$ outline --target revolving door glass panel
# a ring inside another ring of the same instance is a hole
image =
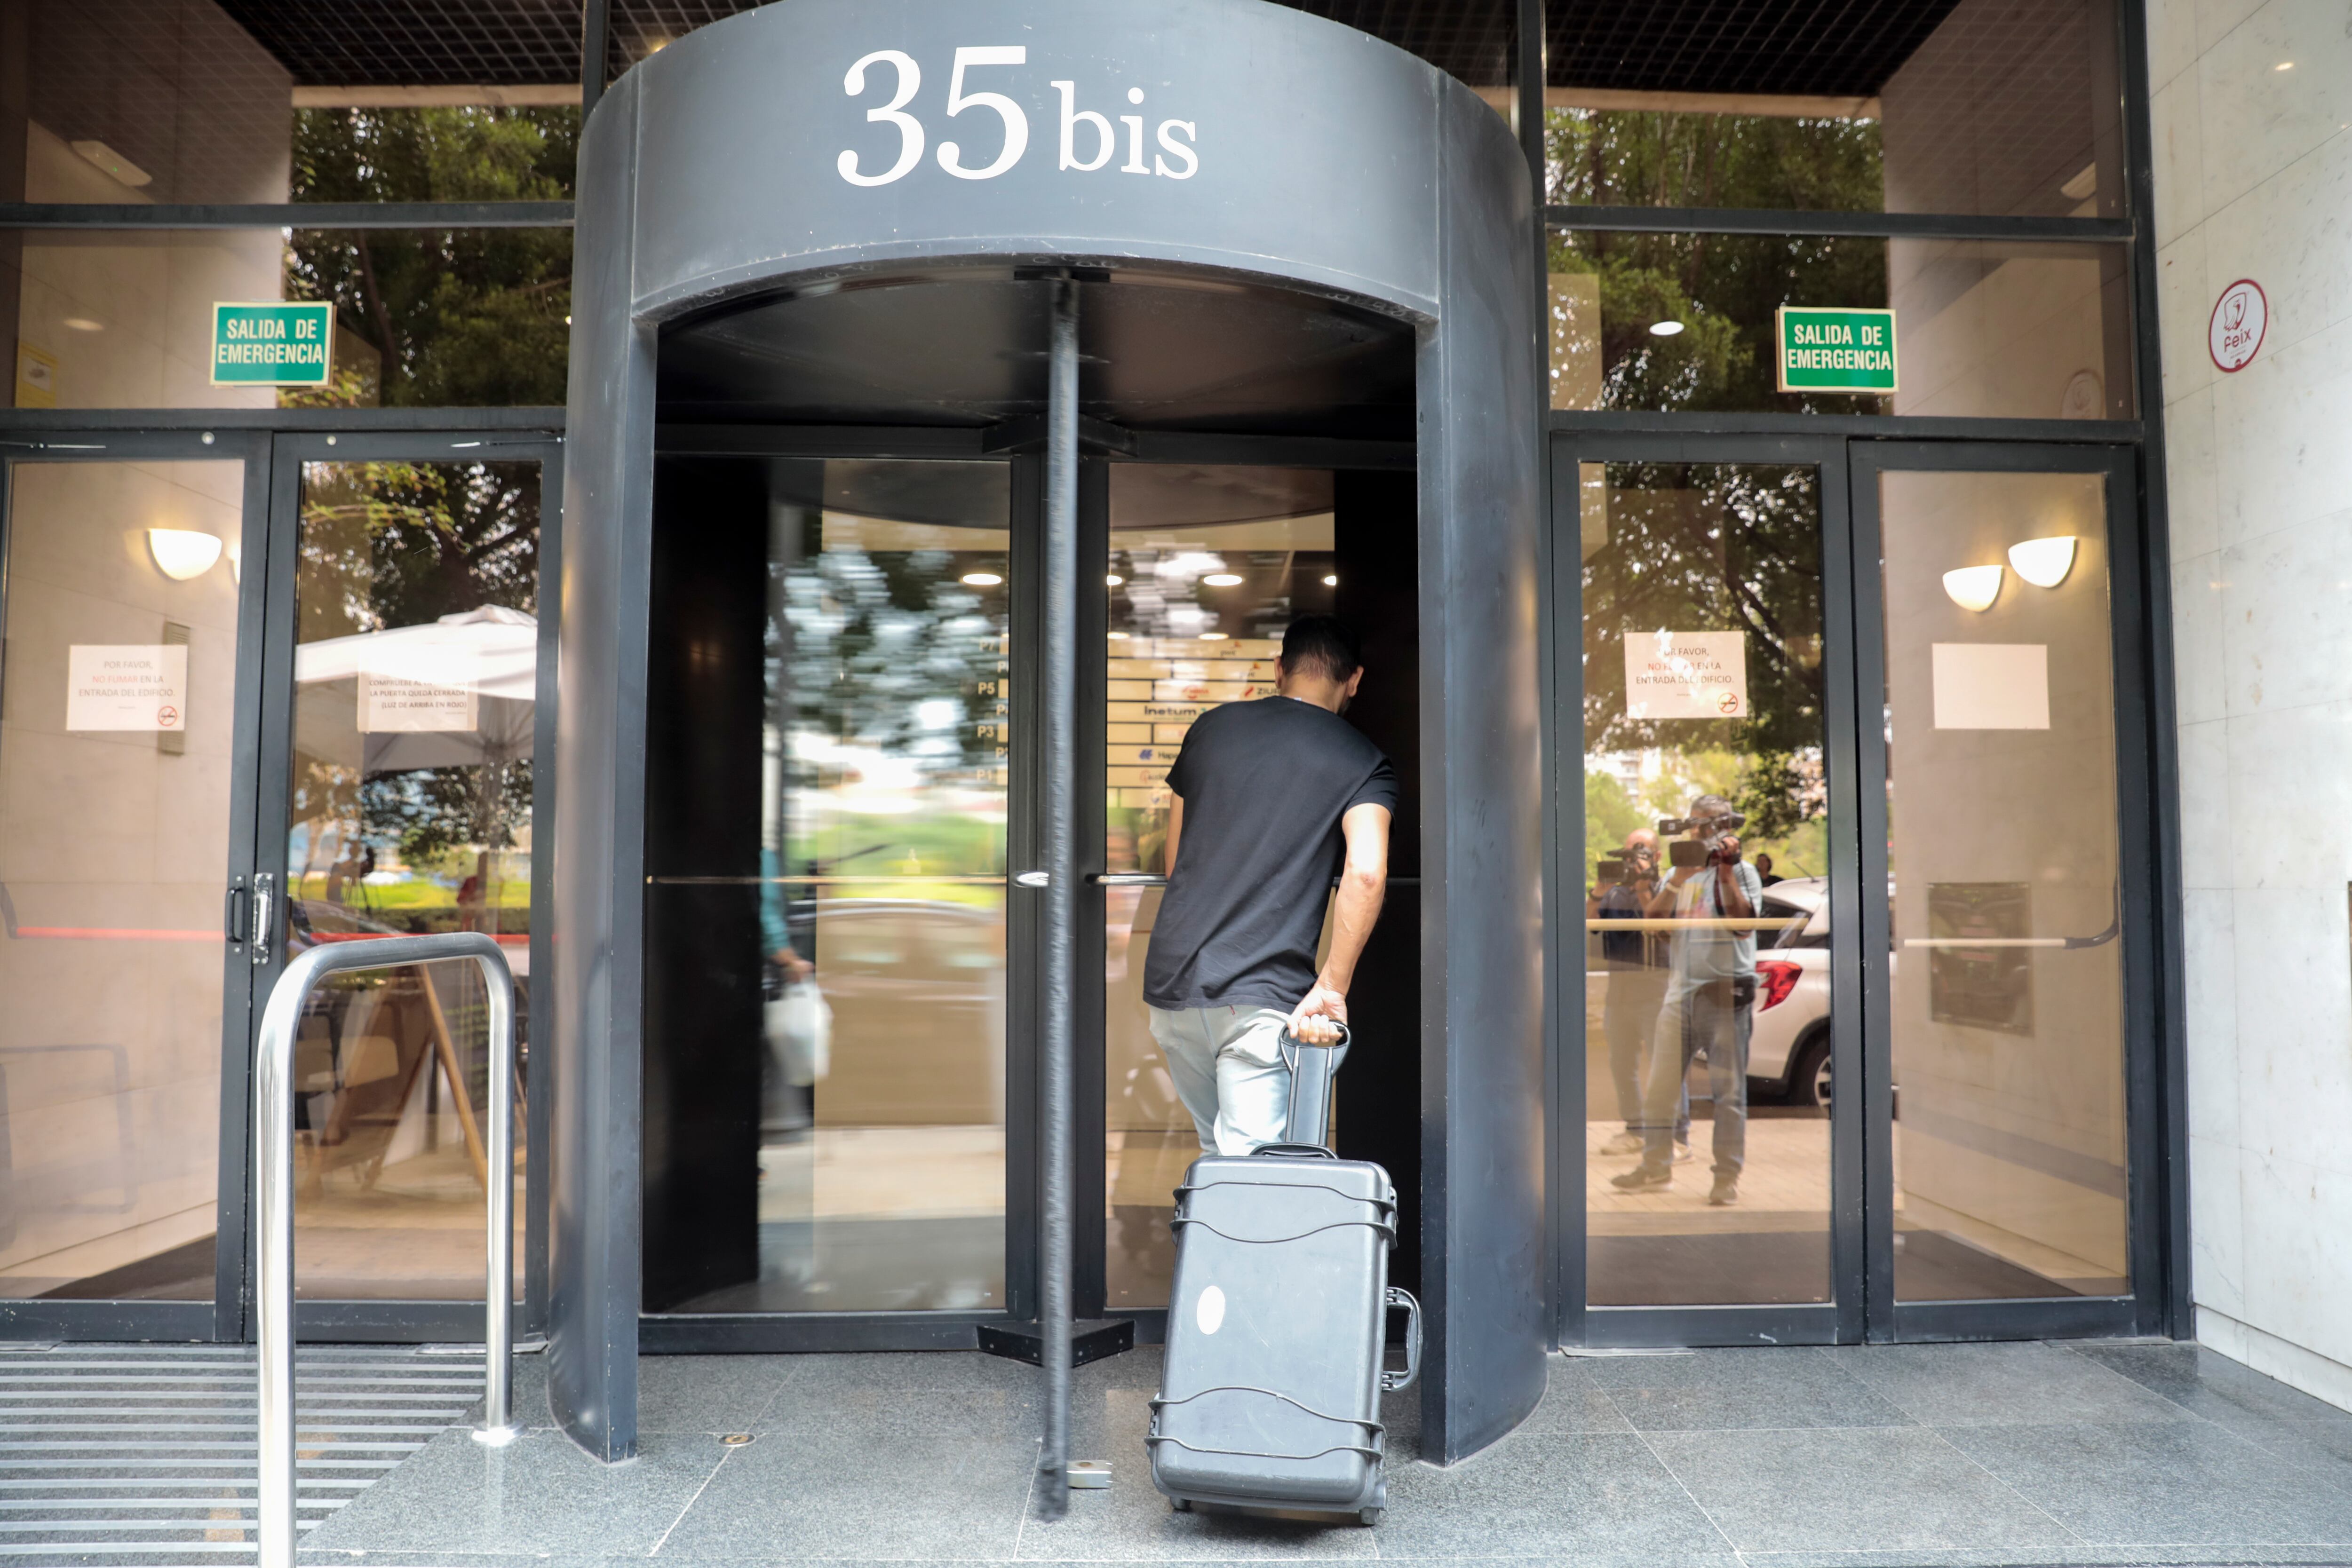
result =
[[[1005,1304],[1005,860],[1010,706],[1008,468],[992,462],[666,460],[657,478],[647,848],[646,1310],[704,1313],[1000,1308]]]
[[[1165,779],[1192,721],[1212,706],[1273,695],[1283,630],[1295,615],[1333,612],[1338,596],[1333,475],[1325,470],[1120,464],[1110,469],[1106,702],[1106,872],[1163,875],[1171,800]],[[1115,882],[1105,887],[1106,1287],[1110,1310],[1165,1306],[1173,1267],[1172,1193],[1202,1145],[1150,1031],[1142,983],[1162,888],[1149,883]]]

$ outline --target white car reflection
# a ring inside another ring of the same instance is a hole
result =
[[[1828,1105],[1831,1100],[1831,954],[1827,878],[1788,878],[1765,889],[1762,914],[1790,922],[1778,933],[1760,936],[1758,956],[1759,989],[1752,1026],[1749,1062],[1750,1098],[1798,1105]],[[1890,976],[1898,957],[1888,955]]]

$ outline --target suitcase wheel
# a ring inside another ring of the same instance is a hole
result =
[[[1185,1512],[1192,1511],[1192,1506],[1190,1500],[1182,1498],[1171,1498],[1171,1511],[1178,1512]]]
[[[1360,1509],[1358,1516],[1360,1523],[1367,1527],[1375,1526],[1379,1523],[1384,1511],[1377,1507]]]

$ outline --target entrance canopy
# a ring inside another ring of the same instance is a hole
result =
[[[629,72],[595,107],[582,144],[563,557],[553,1070],[551,1405],[576,1441],[608,1460],[634,1452],[640,1271],[648,662],[656,424],[692,446],[693,427],[931,427],[989,451],[1034,450],[1074,403],[1101,451],[1146,436],[1334,437],[1413,443],[1418,481],[1423,1291],[1431,1326],[1422,1427],[1424,1453],[1450,1459],[1483,1448],[1529,1412],[1544,1390],[1539,717],[1536,674],[1540,481],[1537,242],[1529,168],[1505,122],[1466,88],[1399,50],[1330,23],[1255,0],[955,5],[795,0],[702,28]],[[1048,394],[1050,341],[1067,390]]]

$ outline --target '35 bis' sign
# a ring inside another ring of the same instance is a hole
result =
[[[1121,151],[1126,154],[1117,172],[1184,180],[1198,172],[1197,129],[1192,120],[1160,120],[1150,150],[1145,143],[1145,115],[1120,113],[1115,129],[1110,115],[1077,106],[1077,83],[1067,78],[1046,83],[1058,96],[1058,169],[1086,172],[1104,170]],[[970,151],[960,141],[938,141],[934,155],[940,169],[961,180],[985,180],[1001,176],[1017,165],[1029,149],[1030,127],[1027,111],[1013,97],[975,87],[980,71],[1027,64],[1024,46],[975,46],[956,47],[941,115],[950,120],[971,110],[984,110],[1001,122],[1001,139],[953,127],[959,136],[978,136]],[[898,140],[892,162],[876,170],[857,148],[841,151],[835,166],[843,180],[862,188],[889,184],[908,175],[921,162],[927,143],[926,127],[919,113],[923,78],[919,63],[906,51],[881,48],[866,54],[850,66],[844,78],[844,92],[854,100],[887,91],[887,99],[866,110],[866,121],[894,127]],[[1125,95],[1129,106],[1140,106],[1146,96],[1141,87],[1130,87]],[[998,141],[992,160],[979,162],[990,140]]]

